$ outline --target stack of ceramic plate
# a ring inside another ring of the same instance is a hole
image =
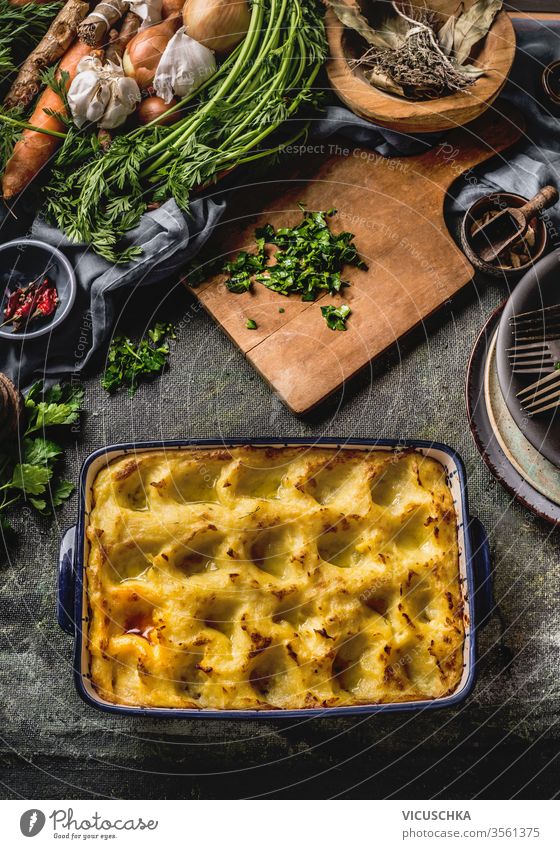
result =
[[[531,417],[522,409],[518,396],[519,392],[538,379],[539,374],[514,373],[508,352],[514,342],[510,319],[523,313],[560,303],[560,253],[554,252],[537,263],[522,279],[507,302],[491,316],[476,342],[469,364],[466,389],[469,420],[478,449],[491,472],[514,497],[539,516],[555,524],[560,523],[560,407]]]

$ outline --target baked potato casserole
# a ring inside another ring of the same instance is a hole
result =
[[[233,709],[314,708],[436,699],[455,691],[463,671],[464,616],[459,570],[456,514],[445,471],[438,462],[411,449],[395,451],[298,447],[225,449],[152,450],[125,455],[100,470],[93,484],[93,504],[87,527],[89,550],[85,572],[88,607],[86,621],[91,681],[100,698],[116,704],[168,708]]]

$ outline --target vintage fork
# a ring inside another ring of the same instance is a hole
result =
[[[550,339],[541,341],[517,343],[507,350],[513,373],[524,374],[540,374],[553,372],[560,359],[560,339]]]
[[[522,408],[531,416],[536,415],[555,408],[560,407],[560,369],[555,369],[552,373],[540,378],[532,384],[519,392],[517,396],[520,400]]]
[[[516,343],[558,338],[560,337],[560,304],[558,304],[519,314],[510,317],[509,323]]]

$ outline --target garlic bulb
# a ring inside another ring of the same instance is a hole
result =
[[[187,0],[183,10],[183,21],[189,36],[219,54],[227,54],[244,38],[248,30],[251,16],[247,0]]]
[[[141,19],[140,31],[148,27],[160,22],[162,19],[162,0],[129,0],[129,10],[136,14]]]
[[[87,55],[78,64],[76,76],[70,86],[68,93],[68,102],[74,122],[79,128],[88,123],[97,123],[100,128],[113,129],[121,125],[134,110],[141,98],[138,86],[134,80],[126,77],[121,66],[109,61],[103,64],[99,58]]]
[[[154,80],[154,88],[157,95],[163,99],[166,103],[170,102],[174,94],[180,97],[184,97],[192,93],[216,71],[216,64],[213,52],[187,35],[184,27],[181,27],[169,42],[158,65]]]

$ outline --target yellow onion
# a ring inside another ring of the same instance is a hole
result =
[[[187,0],[183,10],[183,21],[188,36],[194,39],[219,54],[227,54],[244,38],[248,30],[251,16],[247,0]]]
[[[139,123],[143,125],[147,124],[153,121],[164,125],[173,124],[183,116],[181,112],[177,111],[163,118],[159,118],[178,102],[174,98],[168,103],[158,96],[151,96],[144,99],[138,108],[136,113]]]
[[[129,43],[123,57],[123,68],[126,75],[130,77],[134,77],[140,89],[146,90],[151,86],[160,60],[170,40],[181,23],[179,15],[162,21],[157,24],[139,32]]]
[[[174,15],[181,15],[185,1],[186,0],[162,0],[161,15],[162,19],[166,19]]]

